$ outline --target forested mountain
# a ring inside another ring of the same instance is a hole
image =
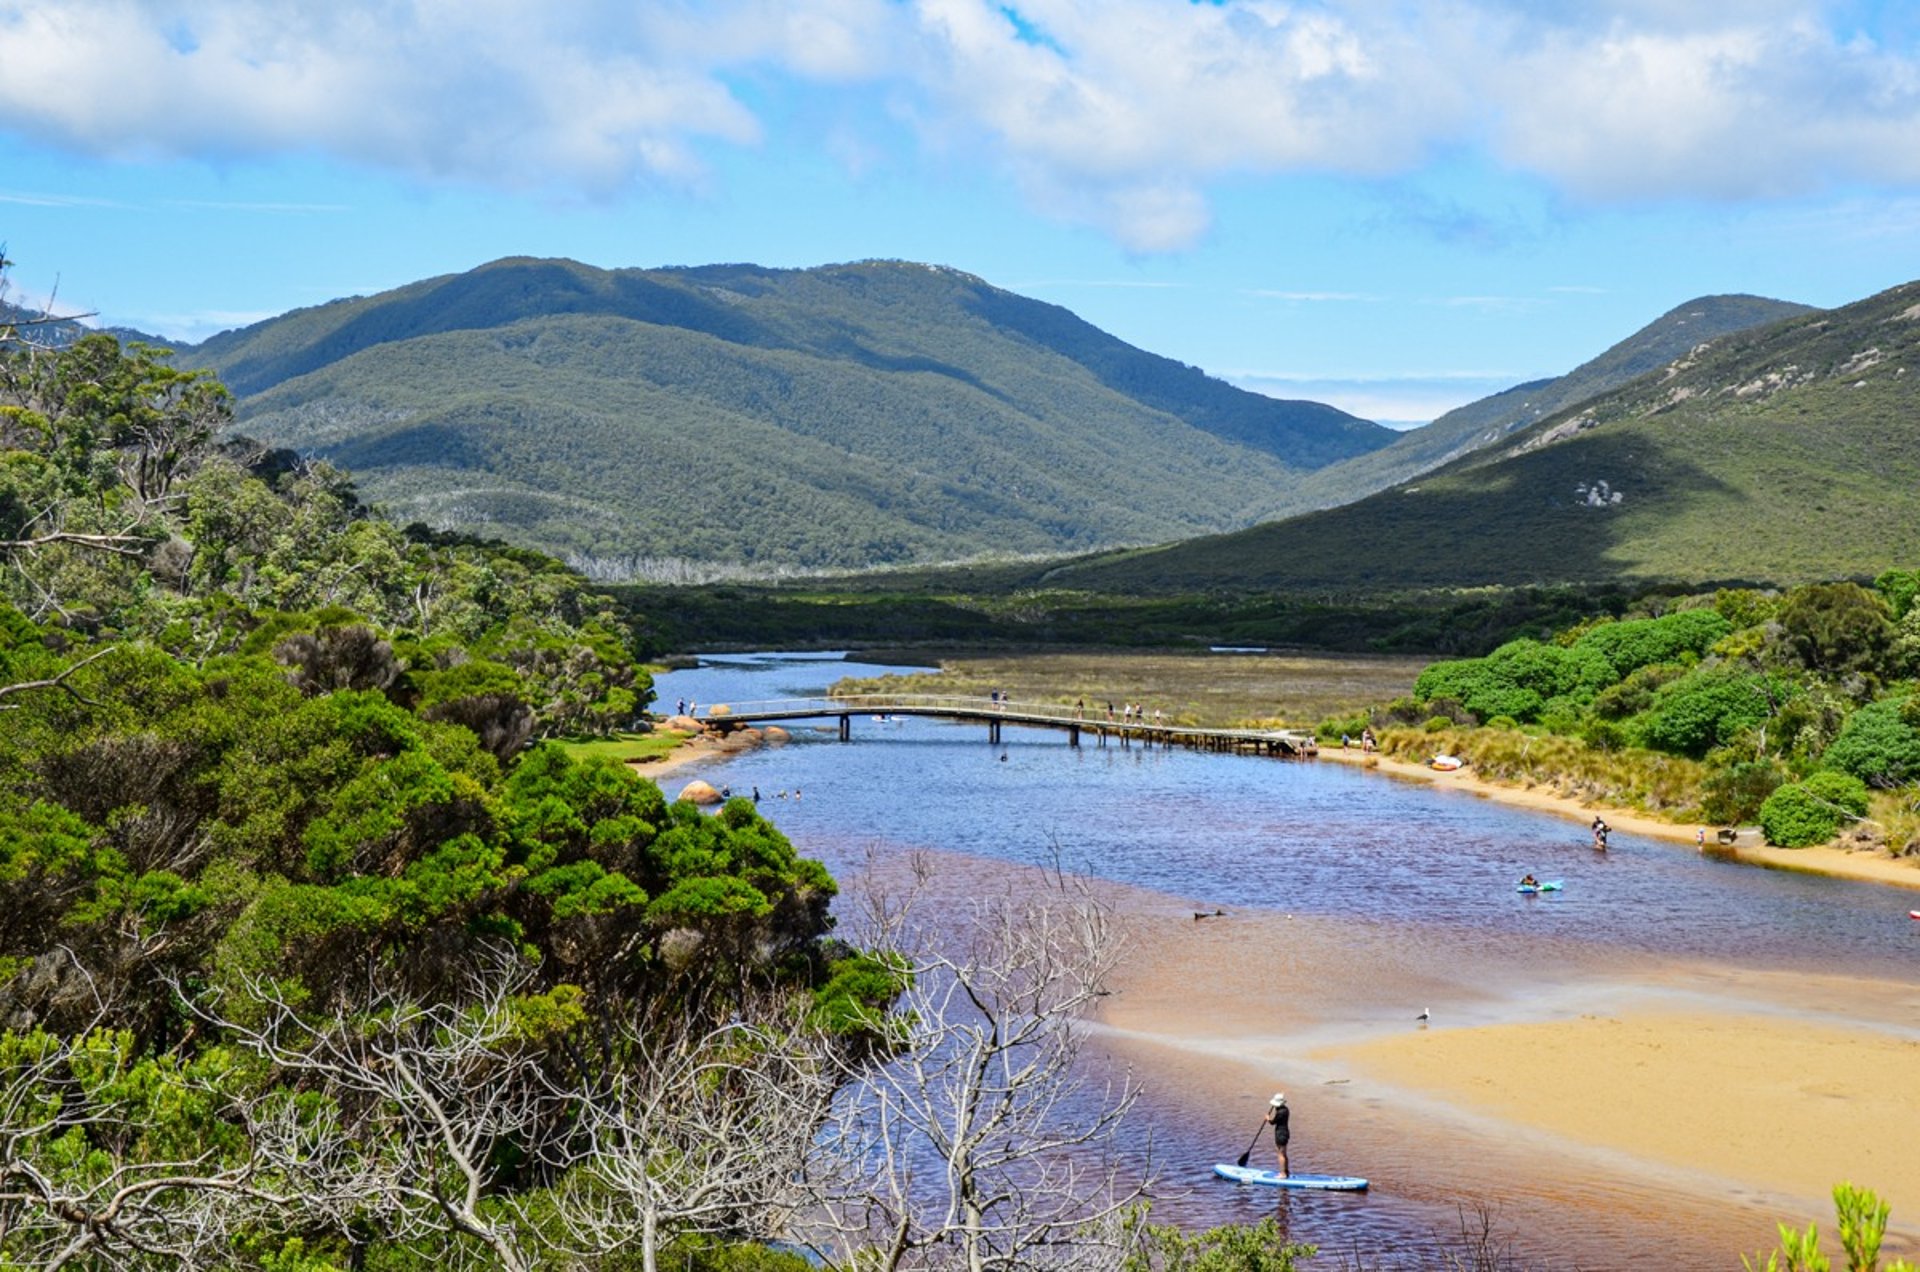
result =
[[[1386,445],[1392,433],[1321,404],[1267,399],[1125,344],[1058,307],[1019,297],[955,270],[887,261],[788,271],[738,265],[666,270],[599,270],[568,261],[513,259],[380,294],[301,310],[182,351],[183,364],[214,368],[240,397],[238,416],[248,434],[342,463],[394,517],[507,538],[613,575],[671,573],[674,566],[856,567],[994,554],[1055,553],[1246,526],[1266,517],[1303,473]]]
[[[1876,574],[1890,564],[1920,558],[1920,284],[1910,283],[1854,304],[1719,338],[1620,388],[1557,413],[1424,477],[1350,505],[1226,535],[1069,564],[1046,574],[1053,585],[1119,591],[1642,580],[1794,582]]]
[[[1322,469],[1302,479],[1282,496],[1281,516],[1339,506],[1432,470],[1471,451],[1494,444],[1508,434],[1657,369],[1716,338],[1810,312],[1810,306],[1747,295],[1722,295],[1697,298],[1677,307],[1566,375],[1522,384],[1452,410],[1423,427],[1409,431],[1384,448]]]

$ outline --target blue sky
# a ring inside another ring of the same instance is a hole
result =
[[[567,256],[610,268],[747,260],[780,267],[887,256],[948,264],[1069,308],[1126,339],[1261,391],[1326,400],[1374,419],[1417,420],[1521,380],[1563,372],[1681,301],[1710,292],[1751,292],[1831,306],[1920,276],[1920,4],[1796,0],[1329,0],[1023,0],[715,0],[373,0],[0,0],[0,225],[16,294],[180,339],[511,255]]]

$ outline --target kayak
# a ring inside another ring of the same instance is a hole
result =
[[[1536,885],[1517,884],[1517,892],[1530,895],[1542,892],[1549,892],[1563,890],[1563,881],[1555,880],[1553,881],[1545,881]]]
[[[1216,1175],[1238,1182],[1282,1188],[1323,1191],[1365,1191],[1370,1184],[1363,1178],[1294,1172],[1283,1178],[1274,1171],[1217,1163],[1213,1169]]]
[[[1909,918],[1916,920],[1920,920],[1920,910],[1909,910]]]

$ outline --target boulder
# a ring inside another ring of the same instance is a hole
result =
[[[770,745],[779,745],[787,743],[791,738],[789,731],[779,726],[768,725],[761,731],[765,742]]]
[[[725,704],[717,704],[712,706],[708,710],[708,714],[709,718],[720,718],[730,716],[732,713],[730,707]]]
[[[695,734],[701,732],[704,727],[697,719],[684,715],[675,715],[668,718],[660,727],[664,730],[688,734]]]
[[[720,744],[724,751],[739,751],[753,748],[761,744],[763,737],[761,730],[750,727],[744,727],[730,731],[724,735]]]
[[[722,797],[719,791],[710,784],[702,780],[694,780],[681,789],[678,799],[701,805],[714,805],[722,802]]]

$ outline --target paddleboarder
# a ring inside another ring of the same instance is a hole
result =
[[[1284,1093],[1278,1091],[1271,1100],[1263,1122],[1272,1126],[1277,1162],[1277,1173],[1282,1179],[1290,1177],[1287,1149],[1290,1137],[1289,1112]]]

